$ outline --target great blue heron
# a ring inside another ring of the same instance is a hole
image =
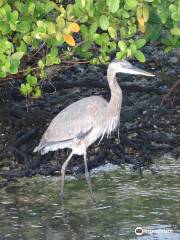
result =
[[[111,93],[111,97],[109,103],[103,98],[99,96],[93,96],[87,97],[73,103],[60,112],[52,121],[47,129],[44,134],[38,146],[34,150],[34,152],[40,151],[42,155],[50,151],[54,151],[58,149],[70,148],[72,150],[69,156],[63,164],[61,170],[61,197],[63,200],[64,194],[64,186],[65,174],[66,168],[70,160],[74,154],[80,155],[84,155],[85,174],[90,192],[92,193],[92,190],[89,172],[88,171],[86,154],[87,148],[99,138],[103,138],[105,134],[109,135],[112,131],[116,129],[119,123],[122,100],[122,93],[121,89],[118,84],[116,78],[116,73],[120,72],[125,73],[140,75],[150,76],[154,76],[154,75],[131,65],[128,61],[122,60],[124,61],[113,60],[109,65],[107,71],[107,78]]]

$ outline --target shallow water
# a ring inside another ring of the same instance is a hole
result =
[[[87,190],[86,182],[83,177],[75,181],[67,181],[65,184],[65,201],[63,206],[59,199],[59,192],[60,188],[58,179],[50,177],[48,178],[36,177],[29,179],[24,178],[17,182],[11,183],[6,187],[0,190],[0,239],[5,239],[9,240],[13,239],[34,240],[45,239],[49,240],[90,239],[133,239],[152,240],[157,239],[164,240],[171,239],[176,240],[180,239],[180,206],[179,202],[180,196],[180,161],[165,157],[157,161],[153,167],[157,172],[155,175],[147,171],[141,176],[132,172],[129,168],[123,169],[119,168],[114,171],[108,172],[100,172],[92,179],[96,203],[92,203]],[[135,234],[135,228],[140,227],[145,231],[140,237]]]

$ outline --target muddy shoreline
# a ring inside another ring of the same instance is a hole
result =
[[[180,155],[180,101],[179,88],[177,88],[173,107],[172,102],[173,98],[169,97],[161,108],[160,106],[161,98],[165,95],[174,81],[180,78],[180,71],[179,67],[180,61],[179,53],[163,54],[161,48],[154,50],[153,46],[149,46],[144,49],[148,60],[145,65],[134,63],[156,74],[157,78],[145,78],[141,76],[123,75],[117,75],[118,81],[123,91],[123,103],[121,115],[121,122],[118,136],[117,130],[110,138],[104,138],[99,146],[98,141],[90,147],[88,151],[89,169],[93,169],[106,163],[110,163],[123,166],[124,163],[129,163],[133,165],[133,169],[139,171],[150,167],[153,160],[156,156],[161,156],[167,153],[178,159]],[[43,97],[37,100],[28,101],[28,113],[27,110],[27,101],[19,95],[17,89],[18,85],[18,81],[10,82],[1,85],[0,129],[0,175],[3,185],[7,182],[18,177],[30,176],[38,174],[47,175],[59,175],[61,166],[63,162],[67,157],[70,151],[66,150],[51,152],[44,156],[31,153],[34,148],[53,117],[62,109],[73,102],[84,97],[92,95],[100,95],[109,100],[110,94],[106,79],[106,66],[75,65],[71,68],[59,71],[55,74],[50,73],[52,80],[43,82]],[[83,161],[82,157],[75,156],[69,164],[67,173],[75,174],[82,173],[84,169]]]

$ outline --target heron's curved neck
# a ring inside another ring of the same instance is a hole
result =
[[[111,98],[109,104],[109,106],[112,106],[112,108],[116,107],[120,109],[121,108],[122,100],[122,91],[116,79],[116,74],[114,70],[110,68],[108,68],[107,73],[107,78],[109,85],[111,93]]]

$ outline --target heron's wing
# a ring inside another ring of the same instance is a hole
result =
[[[52,144],[56,142],[62,142],[69,141],[75,138],[81,138],[93,128],[95,124],[95,118],[98,112],[107,106],[107,101],[104,99],[98,96],[94,96],[92,97],[88,97],[80,100],[70,105],[63,110],[53,119],[48,128],[44,134],[38,147],[38,151],[49,143]]]

